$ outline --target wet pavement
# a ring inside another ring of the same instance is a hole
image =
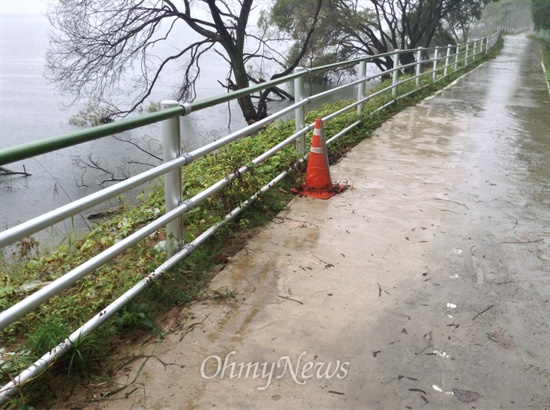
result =
[[[120,369],[115,382],[129,387],[91,407],[106,408],[332,408],[391,409],[550,408],[550,251],[550,101],[535,43],[522,36],[508,36],[502,55],[478,68],[436,96],[395,116],[332,168],[333,179],[350,183],[351,189],[327,201],[298,197],[212,281],[212,290],[237,290],[236,299],[199,301],[189,309],[172,317],[172,334],[142,347],[143,358]]]

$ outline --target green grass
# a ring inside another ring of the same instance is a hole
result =
[[[545,67],[546,73],[545,71],[548,86],[550,91],[550,30],[540,30],[534,34],[529,37],[537,41],[541,44],[541,49],[542,59]]]
[[[47,377],[90,373],[98,369],[107,376],[114,369],[109,354],[123,337],[140,337],[149,332],[158,332],[157,323],[162,314],[173,307],[184,307],[203,295],[206,286],[228,256],[241,249],[250,231],[267,223],[293,199],[290,188],[301,183],[303,172],[295,171],[275,189],[268,191],[235,221],[219,231],[210,240],[149,288],[95,332],[79,341],[72,352],[53,365]],[[167,253],[156,245],[166,238],[165,231],[160,231],[150,236],[99,269],[85,277],[3,331],[0,337],[0,346],[16,354],[4,357],[0,367],[0,382],[4,384],[94,315],[165,261]],[[43,283],[54,280],[146,224],[164,211],[164,194],[162,184],[157,184],[139,197],[139,206],[127,207],[121,197],[121,212],[97,224],[91,232],[51,251],[37,255],[37,243],[28,239],[18,244],[17,259],[0,261],[0,309],[4,310],[31,294],[21,286],[36,281]],[[252,137],[248,137],[192,163],[183,170],[183,191],[186,199],[234,171],[294,132],[294,121],[272,123]],[[265,162],[239,177],[220,193],[208,199],[184,215],[186,242],[190,241],[256,192],[276,175],[299,159],[292,144]],[[423,99],[446,85],[465,72],[465,67],[432,84],[430,74],[421,80],[422,89],[417,93],[402,99],[375,114],[369,114],[392,99],[390,90],[366,102],[359,126],[329,146],[330,161],[335,162],[398,111]],[[358,119],[355,108],[324,124],[327,139]],[[28,403],[48,385],[39,379],[25,388],[24,394],[14,399],[14,404]],[[307,123],[347,105],[351,101],[338,101],[307,115]],[[211,296],[213,300],[226,300],[235,296],[234,290],[226,289]],[[413,80],[399,86],[399,93],[404,94],[416,88]],[[478,60],[466,69],[471,69],[482,62]],[[386,82],[372,91],[386,87]]]

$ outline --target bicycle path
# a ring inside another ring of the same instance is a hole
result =
[[[550,98],[540,66],[537,44],[522,36],[507,36],[501,55],[470,73],[434,97],[401,112],[377,130],[373,138],[363,141],[331,169],[334,180],[349,182],[351,188],[327,201],[299,197],[243,249],[211,283],[211,290],[238,290],[235,300],[197,302],[188,310],[176,313],[170,324],[173,333],[142,348],[143,357],[118,370],[115,386],[131,385],[104,400],[83,405],[107,409],[275,408],[390,409],[550,408],[550,278],[549,274],[550,190]]]

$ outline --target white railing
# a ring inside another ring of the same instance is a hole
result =
[[[160,112],[97,127],[72,134],[0,151],[0,165],[41,154],[148,124],[161,121],[165,160],[163,164],[103,190],[59,208],[0,233],[0,247],[4,247],[91,207],[164,175],[166,211],[163,215],[9,308],[0,313],[0,329],[4,329],[51,298],[158,230],[165,226],[167,230],[167,260],[46,354],[0,389],[0,404],[5,403],[24,384],[39,375],[58,358],[70,350],[80,338],[92,332],[167,271],[173,268],[222,227],[237,216],[261,194],[283,179],[289,173],[290,168],[276,176],[249,199],[227,214],[221,222],[208,228],[192,242],[184,244],[182,216],[187,212],[249,171],[250,165],[245,165],[191,198],[183,199],[181,178],[182,168],[216,150],[253,133],[269,123],[293,112],[295,116],[295,132],[250,162],[256,166],[291,144],[296,144],[297,151],[303,156],[299,163],[306,161],[305,134],[313,129],[313,124],[305,124],[305,107],[311,102],[351,87],[357,87],[357,100],[347,106],[324,117],[322,121],[328,121],[354,108],[360,114],[365,102],[377,96],[391,91],[393,98],[381,107],[377,111],[425,87],[420,85],[420,77],[431,76],[431,82],[439,81],[453,71],[466,67],[480,56],[486,54],[495,45],[501,31],[491,36],[460,45],[428,49],[403,50],[310,69],[298,69],[289,76],[215,98],[191,103],[164,101]],[[180,153],[180,116],[280,84],[290,81],[294,83],[295,101],[292,105],[266,118],[189,153]],[[307,74],[342,67],[359,65],[357,80],[315,95],[305,96],[304,78]],[[366,67],[375,58],[393,57],[394,68],[367,77]],[[365,96],[365,83],[388,75],[392,77],[392,84],[374,93]],[[327,140],[329,144],[359,125],[361,120],[356,121]],[[405,94],[399,94],[399,87],[409,81],[416,81],[416,89]],[[402,66],[400,62],[402,54],[414,55],[414,62]],[[400,73],[410,71],[416,74],[404,76]]]

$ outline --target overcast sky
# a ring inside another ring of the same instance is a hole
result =
[[[0,14],[43,14],[46,12],[48,3],[51,3],[52,0],[0,0]]]

